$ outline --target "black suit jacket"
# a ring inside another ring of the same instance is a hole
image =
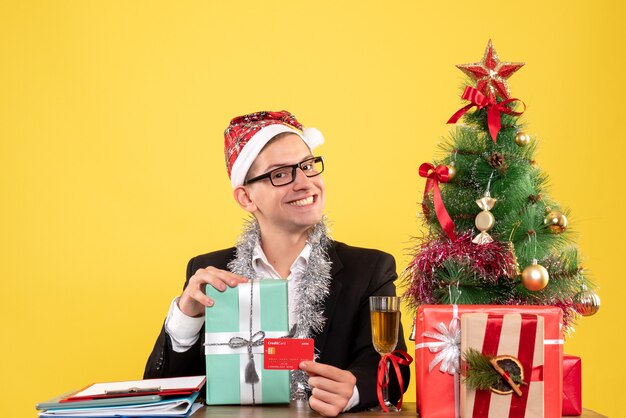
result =
[[[371,339],[369,296],[376,295],[396,295],[394,282],[397,277],[394,258],[389,254],[376,250],[352,247],[340,242],[332,242],[327,253],[332,263],[330,293],[325,301],[324,315],[327,319],[323,331],[314,337],[315,347],[320,355],[318,362],[331,365],[352,372],[356,377],[360,401],[354,410],[370,407],[377,404],[376,383],[377,368],[380,357],[373,347]],[[204,327],[201,331],[199,340],[185,353],[177,353],[172,350],[171,341],[163,326],[145,368],[144,378],[151,378],[201,375],[206,374],[204,348]],[[220,269],[226,269],[227,263],[235,257],[235,248],[227,249],[198,256],[190,260],[187,269],[186,287],[190,278],[198,269],[213,266]],[[400,394],[394,372],[392,370],[389,396],[392,401],[399,399]],[[408,386],[410,373],[409,366],[400,366],[405,388]],[[401,324],[397,349],[406,350]]]

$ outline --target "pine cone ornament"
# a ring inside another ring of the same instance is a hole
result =
[[[490,166],[495,169],[500,170],[506,170],[507,167],[508,169],[508,165],[505,160],[504,155],[498,152],[493,152],[488,158],[487,160]]]

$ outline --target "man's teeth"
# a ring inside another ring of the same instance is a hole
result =
[[[309,205],[313,203],[315,197],[311,196],[310,197],[303,199],[295,201],[289,203],[290,205],[301,206]]]

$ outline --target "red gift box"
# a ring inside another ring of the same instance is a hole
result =
[[[578,416],[582,414],[582,389],[581,385],[582,381],[582,365],[580,357],[569,355],[564,355],[563,360],[563,405],[562,412],[563,416]]]
[[[489,313],[498,314],[523,313],[541,315],[544,319],[544,392],[545,396],[544,413],[546,418],[561,418],[563,382],[562,375],[563,343],[562,320],[562,311],[559,307],[545,306],[479,305],[423,305],[418,308],[416,319],[415,346],[416,397],[420,418],[447,418],[460,416],[460,392],[459,365],[461,332],[460,331],[460,315],[467,313]]]
[[[490,390],[476,390],[468,387],[462,378],[461,385],[461,418],[496,418],[500,417],[519,418],[544,418],[544,389],[543,378],[544,356],[544,319],[541,315],[517,314],[496,315],[489,313],[477,313],[461,315],[461,355],[473,349],[486,356],[511,356],[517,359],[522,367],[521,375],[525,384],[519,386],[521,397],[512,392],[507,394],[497,393]],[[467,365],[462,360],[462,375],[466,377]]]

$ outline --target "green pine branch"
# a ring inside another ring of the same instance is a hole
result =
[[[435,277],[437,284],[434,295],[440,304],[498,304],[510,297],[513,286],[511,280],[501,280],[497,284],[487,283],[479,277],[471,270],[466,261],[451,258],[444,261],[441,268],[435,272]]]
[[[492,387],[496,387],[500,384],[502,377],[494,368],[490,362],[493,357],[484,355],[478,350],[471,348],[463,352],[462,356],[466,363],[466,374],[464,378],[465,384],[469,387],[476,390],[488,390]],[[522,384],[522,380],[519,374],[510,374],[511,379],[517,384]]]

